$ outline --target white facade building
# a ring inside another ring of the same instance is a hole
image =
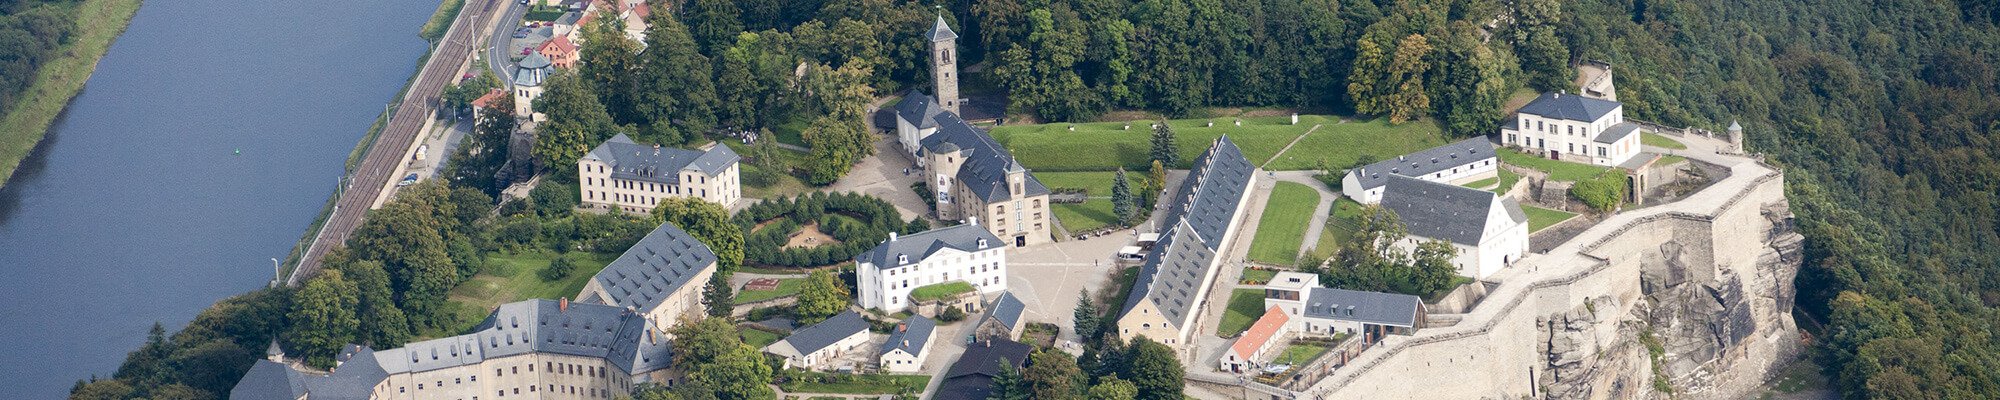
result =
[[[860,306],[894,313],[910,307],[910,292],[917,288],[947,282],[967,282],[983,295],[1005,291],[1007,286],[1005,242],[980,225],[975,218],[966,224],[932,230],[900,237],[892,232],[888,240],[856,257],[857,295]]]
[[[879,365],[883,370],[893,373],[918,373],[922,370],[924,360],[935,336],[935,321],[921,315],[914,315],[903,320],[882,346],[879,357]]]
[[[1518,147],[1535,154],[1554,159],[1605,166],[1616,166],[1624,163],[1640,152],[1640,126],[1625,120],[1622,114],[1622,103],[1585,96],[1559,93],[1545,93],[1521,108],[1514,117],[1503,122],[1501,133],[1502,144]]]
[[[1498,177],[1498,164],[1494,146],[1490,140],[1480,137],[1466,140],[1412,153],[1347,171],[1342,183],[1343,196],[1364,204],[1374,204],[1380,202],[1384,188],[1390,176],[1403,176],[1456,185],[1460,185]]]
[[[648,213],[664,199],[674,197],[693,197],[729,208],[741,199],[739,156],[723,144],[715,144],[705,151],[637,144],[622,132],[578,159],[578,168],[581,202],[584,206],[602,209],[611,209],[632,213]]]
[[[1421,242],[1435,240],[1450,242],[1458,253],[1454,261],[1459,275],[1480,279],[1484,279],[1520,259],[1529,249],[1527,216],[1514,199],[1486,191],[1399,176],[1393,177],[1386,186],[1381,206],[1399,215],[1410,236],[1396,245],[1412,251]]]
[[[813,369],[829,366],[828,362],[850,351],[856,350],[869,342],[869,324],[856,312],[849,310],[813,325],[794,331],[792,335],[765,347],[764,351],[778,356],[784,360],[783,368]]]

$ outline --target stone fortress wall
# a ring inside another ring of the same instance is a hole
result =
[[[1468,313],[1431,316],[1449,326],[1428,328],[1411,337],[1394,336],[1303,392],[1298,398],[1401,398],[1424,399],[1538,398],[1589,399],[1666,398],[1668,394],[1655,390],[1657,379],[1684,397],[1737,398],[1760,385],[1778,363],[1798,351],[1796,329],[1790,315],[1800,238],[1792,229],[1782,173],[1758,161],[1734,159],[1730,177],[1682,201],[1618,213],[1547,253],[1534,255],[1489,280],[1500,282],[1490,295]],[[1649,354],[1649,342],[1664,350],[1657,361]]]

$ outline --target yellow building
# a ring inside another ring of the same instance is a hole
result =
[[[1170,225],[1147,255],[1117,322],[1118,336],[1128,339],[1143,336],[1179,350],[1184,349],[1200,326],[1201,305],[1207,300],[1219,267],[1225,260],[1219,254],[1226,252],[1237,237],[1237,226],[1243,219],[1243,205],[1255,180],[1255,168],[1242,155],[1238,148],[1225,136],[1219,138],[1199,157],[1178,192],[1182,197],[1172,205],[1168,219]]]
[[[664,199],[672,197],[690,197],[730,207],[741,198],[739,156],[726,146],[716,143],[703,151],[638,144],[624,134],[620,133],[583,156],[578,161],[581,202],[586,207],[615,210],[633,213],[648,213]]]

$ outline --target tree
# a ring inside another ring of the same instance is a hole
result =
[[[1026,368],[1021,371],[1021,378],[1029,398],[1040,399],[1057,399],[1076,398],[1081,394],[1087,382],[1086,377],[1069,354],[1054,349],[1044,349],[1030,354]]]
[[[508,162],[512,137],[516,122],[512,114],[513,96],[501,96],[498,103],[483,110],[471,136],[464,140],[456,154],[452,155],[445,173],[455,184],[479,189],[489,197],[498,195],[509,182],[501,170]]]
[[[826,185],[831,184],[847,173],[855,163],[869,154],[872,146],[867,146],[869,137],[854,121],[830,116],[824,116],[814,120],[802,135],[811,148],[812,159],[807,161],[807,182],[816,185]]]
[[[607,9],[602,12],[589,24],[583,28],[582,41],[587,44],[579,50],[578,72],[589,91],[605,108],[608,116],[614,117],[617,124],[637,123],[634,110],[637,105],[638,73],[641,63],[639,59],[642,44],[627,36],[618,25],[623,22]]]
[[[1501,109],[1510,89],[1505,80],[1506,68],[1496,54],[1481,42],[1481,35],[1477,27],[1464,21],[1452,23],[1452,35],[1448,35],[1436,55],[1438,68],[1433,69],[1428,86],[1432,92],[1434,115],[1447,134],[1457,137],[1468,137],[1484,135],[1496,130],[1503,115]]]
[[[1520,57],[1523,71],[1527,76],[1529,87],[1542,91],[1555,91],[1572,87],[1575,72],[1569,65],[1571,56],[1568,48],[1563,42],[1557,31],[1558,27],[1564,23],[1560,2],[1555,0],[1522,0],[1506,3],[1513,6],[1512,11],[1514,22],[1511,38]]]
[[[987,400],[1027,400],[1033,398],[1020,371],[1016,369],[1011,361],[1003,357],[998,363],[998,371],[992,382],[993,391],[988,396]]]
[[[1078,304],[1073,310],[1073,329],[1081,342],[1088,342],[1097,337],[1100,321],[1100,312],[1097,307],[1092,301],[1088,289],[1080,289]]]
[[[731,44],[744,29],[743,22],[739,19],[743,12],[739,8],[736,0],[689,0],[682,13],[689,16],[687,30],[693,41],[699,48],[701,54],[714,56],[722,48]]]
[[[706,134],[715,124],[713,110],[717,104],[712,65],[709,58],[705,57],[688,31],[671,13],[661,13],[654,18],[647,34],[645,50],[640,55],[643,68],[640,72],[638,96],[634,117],[645,124],[657,124],[664,121],[691,136]],[[715,4],[723,1],[708,1]]]
[[[1119,168],[1115,174],[1110,199],[1113,204],[1113,214],[1122,222],[1132,220],[1135,213],[1134,204],[1136,199],[1132,196],[1129,182],[1123,168]]]
[[[1132,382],[1120,379],[1114,376],[1102,376],[1098,384],[1089,389],[1085,398],[1089,400],[1135,400],[1138,394],[1138,389]]]
[[[579,205],[580,199],[574,187],[558,182],[550,182],[544,181],[529,191],[529,195],[537,214],[542,218],[552,219],[570,215],[573,210]]]
[[[672,331],[676,367],[685,370],[690,383],[713,389],[716,398],[728,400],[770,399],[774,394],[768,385],[774,373],[759,351],[742,342],[738,332],[725,318],[708,318],[695,322],[684,322]]]
[[[1059,8],[1054,14],[1048,9],[1039,9],[1028,12],[1029,31],[1026,40],[1001,53],[994,74],[1008,91],[1009,112],[1032,114],[1047,121],[1077,121],[1092,118],[1103,111],[1104,105],[1093,91],[1088,90],[1076,67],[1085,52],[1086,36],[1082,33],[1083,25],[1067,8]]]
[[[1179,154],[1175,136],[1167,122],[1163,120],[1155,123],[1150,141],[1151,145],[1150,159],[1166,165],[1179,165]]]
[[[1397,48],[1388,66],[1388,78],[1386,82],[1394,87],[1382,100],[1382,105],[1391,123],[1399,123],[1409,121],[1421,116],[1430,111],[1430,100],[1424,86],[1424,79],[1430,67],[1426,59],[1429,55],[1431,48],[1426,38],[1420,34],[1411,34],[1398,42]]]
[[[901,233],[906,235],[920,233],[931,229],[931,225],[928,221],[924,220],[922,216],[917,216],[908,221],[901,230]]]
[[[1453,277],[1457,276],[1457,269],[1454,263],[1458,250],[1450,243],[1440,240],[1430,240],[1419,244],[1413,253],[1412,277],[1410,291],[1426,294],[1448,289]]]
[[[1185,398],[1183,394],[1183,376],[1185,372],[1171,348],[1144,337],[1139,337],[1134,339],[1128,350],[1129,368],[1121,377],[1131,381],[1137,389],[1138,399],[1147,400],[1181,400]]]
[[[287,335],[290,347],[310,365],[319,368],[331,368],[334,364],[334,357],[341,347],[357,339],[360,321],[354,310],[360,305],[354,284],[346,281],[338,270],[324,270],[308,281],[294,296],[294,307],[290,317],[294,323]]]
[[[557,254],[549,263],[546,267],[539,272],[539,276],[545,281],[557,281],[568,277],[576,268],[575,264],[566,254]]]
[[[375,260],[348,261],[335,267],[355,285],[359,309],[358,314],[361,341],[374,347],[385,349],[399,347],[410,337],[410,327],[404,312],[394,304],[394,292],[382,262]]]
[[[825,270],[816,270],[808,275],[800,290],[794,312],[802,324],[816,323],[846,310],[849,304],[849,290]]]
[[[480,73],[470,78],[462,80],[444,91],[440,97],[446,108],[453,110],[457,113],[469,111],[472,102],[493,90],[500,87],[498,79],[493,75],[489,69],[481,68]]]
[[[557,73],[544,83],[545,91],[535,100],[534,109],[546,115],[547,120],[538,127],[533,152],[543,168],[548,170],[556,180],[568,182],[576,180],[576,161],[585,153],[610,137],[613,125],[606,108],[575,73]]]
[[[712,275],[704,290],[704,302],[709,317],[728,317],[733,313],[734,303],[734,297],[728,280],[718,273]]]
[[[137,391],[130,385],[117,379],[107,379],[105,380],[94,380],[88,383],[79,382],[79,385],[73,388],[69,398],[73,400],[124,400],[129,398]]]
[[[742,265],[744,258],[745,240],[742,228],[730,220],[729,211],[720,205],[693,198],[678,197],[661,200],[659,205],[654,208],[652,214],[654,224],[671,223],[709,247],[718,258],[716,275],[726,280]]]
[[[1364,114],[1380,114],[1386,112],[1387,108],[1381,98],[1381,94],[1390,83],[1383,81],[1388,69],[1389,59],[1384,44],[1374,40],[1364,38],[1356,43],[1356,57],[1351,67],[1348,79],[1347,94],[1353,103],[1356,112]]]

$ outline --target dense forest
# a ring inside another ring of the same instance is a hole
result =
[[[536,155],[558,161],[619,129],[656,143],[692,142],[695,135],[730,130],[759,131],[799,123],[818,163],[791,173],[829,182],[867,151],[858,113],[869,98],[928,85],[922,33],[939,14],[959,33],[971,90],[1006,95],[1010,113],[1045,120],[1088,120],[1113,110],[1144,109],[1166,115],[1192,115],[1217,106],[1270,106],[1406,120],[1430,119],[1457,137],[1492,133],[1504,100],[1518,89],[1573,90],[1571,65],[1592,60],[1613,64],[1621,97],[1633,119],[1714,129],[1741,120],[1752,148],[1787,170],[1788,192],[1808,241],[1797,306],[1815,344],[1813,357],[1848,398],[2000,398],[2000,337],[2000,173],[1996,62],[2000,62],[2000,5],[1978,1],[1854,0],[1574,0],[953,0],[690,0],[662,8],[645,43],[618,41],[606,27],[593,27],[580,71],[555,78],[537,108],[551,114]],[[76,398],[115,398],[123,395],[204,398],[226,390],[259,348],[275,337],[303,350],[347,339],[389,345],[450,323],[438,319],[436,292],[459,280],[479,252],[507,246],[618,246],[651,221],[604,221],[561,213],[562,192],[548,190],[532,204],[483,218],[451,212],[484,201],[492,186],[479,190],[424,189],[434,195],[370,220],[372,230],[434,232],[415,239],[363,234],[337,275],[301,289],[263,291],[222,302],[175,335],[157,334],[111,379],[80,386]],[[32,53],[60,35],[10,36],[9,30],[54,29],[22,22],[42,2],[0,0],[0,51]],[[339,322],[393,309],[404,313],[405,323],[339,330],[337,337],[316,338],[292,324]],[[349,313],[312,315],[318,304],[351,305]],[[4,64],[35,59],[0,52]],[[1103,379],[1069,386],[1124,385]],[[480,176],[487,166],[453,169]],[[1097,373],[1092,354],[1080,368]],[[373,252],[406,246],[422,252]]]
[[[0,0],[0,112],[10,110],[21,94],[32,83],[43,64],[56,57],[56,52],[68,38],[75,25],[72,17],[75,0]]]

